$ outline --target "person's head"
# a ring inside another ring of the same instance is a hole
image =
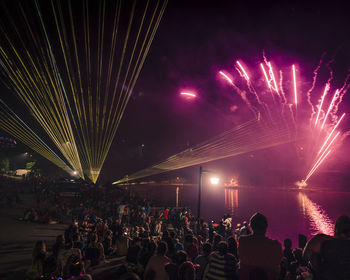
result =
[[[234,236],[231,236],[227,239],[228,247],[233,248],[231,247],[237,248],[237,244],[236,240]]]
[[[210,243],[204,243],[203,246],[203,251],[204,255],[208,256],[211,252],[212,251],[212,247]]]
[[[189,234],[185,236],[185,243],[189,243],[189,244],[193,243],[193,235]]]
[[[162,256],[163,256],[167,253],[168,247],[167,248],[167,243],[162,241],[162,242],[159,243],[157,249],[157,255]]]
[[[218,244],[217,248],[219,252],[220,255],[225,255],[227,253],[228,249],[227,243],[224,241],[220,241]]]
[[[80,234],[74,234],[73,237],[72,236],[74,242],[80,242],[81,240]]]
[[[303,259],[302,254],[302,249],[298,248],[297,248],[292,251],[292,252],[295,259],[295,261],[296,259],[298,263],[301,263],[302,259]]]
[[[46,253],[46,245],[44,241],[40,240],[41,241],[37,241],[34,246],[32,256],[33,254],[33,258],[36,258]]]
[[[65,239],[64,235],[59,235],[57,236],[56,237],[56,244],[61,245],[63,245],[64,247]]]
[[[98,238],[97,234],[95,232],[91,232],[93,233],[90,233],[89,238],[89,242],[97,242]]]
[[[268,222],[266,217],[262,214],[260,213],[256,213],[251,217],[250,221],[250,225],[252,229],[254,234],[263,235],[265,235],[268,226]]]
[[[214,237],[214,244],[218,244],[222,239],[222,236],[218,234],[217,233]]]
[[[284,245],[285,249],[291,249],[292,247],[292,240],[288,238],[286,239],[284,239]]]
[[[178,272],[178,279],[181,280],[194,280],[195,278],[195,269],[192,262],[187,261],[180,265]]]
[[[348,216],[343,215],[338,218],[335,224],[335,227],[334,236],[338,238],[346,239],[350,237],[350,217]]]
[[[187,255],[186,251],[180,250],[176,253],[175,258],[175,262],[178,266],[185,262],[186,260],[187,262]]]
[[[307,241],[307,237],[305,235],[301,234],[299,234],[298,237],[298,244],[299,248],[303,249],[306,245]]]
[[[150,240],[148,245],[148,249],[151,255],[153,255],[156,249],[156,242],[155,244],[154,240]]]

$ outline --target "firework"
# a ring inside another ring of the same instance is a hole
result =
[[[191,97],[197,97],[197,95],[195,93],[191,92],[182,92],[179,94],[184,96]]]
[[[224,77],[224,79],[230,83],[232,86],[233,84],[233,82],[231,78],[230,77],[229,78],[227,74],[222,71],[219,71],[219,74]]]

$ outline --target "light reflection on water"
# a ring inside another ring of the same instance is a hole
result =
[[[328,216],[324,209],[319,205],[309,199],[305,193],[298,192],[298,198],[304,217],[309,220],[310,224],[310,231],[314,234],[319,233],[323,233],[329,235],[334,235],[334,223]]]
[[[301,191],[289,189],[281,189],[254,187],[226,188],[204,184],[202,189],[201,204],[201,215],[205,221],[209,221],[213,220],[217,222],[226,214],[230,214],[232,218],[232,223],[236,224],[248,221],[254,213],[259,212],[265,215],[268,219],[269,224],[267,233],[271,238],[276,239],[282,242],[286,238],[292,239],[294,245],[298,243],[298,234],[305,234],[309,240],[315,233],[333,234],[334,221],[341,215],[350,215],[350,192],[323,191],[311,190],[307,190]],[[143,186],[141,185],[133,188],[141,197],[157,201],[164,205],[172,207],[176,206],[176,187],[172,186]],[[178,196],[179,207],[189,207],[196,217],[196,213],[198,198],[198,189],[196,185],[191,186],[180,186],[180,190]]]
[[[237,189],[233,189],[225,188],[224,192],[225,194],[225,207],[228,211],[229,209],[229,214],[232,216],[238,216],[238,210],[239,206],[238,201],[238,191]]]

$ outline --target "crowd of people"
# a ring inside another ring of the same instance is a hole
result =
[[[54,245],[48,250],[46,242],[42,240],[35,243],[32,255],[32,264],[26,274],[28,279],[110,279],[180,280],[263,279],[273,280],[314,279],[350,279],[350,217],[341,215],[336,222],[334,236],[319,234],[307,241],[301,234],[297,248],[293,248],[292,240],[286,238],[282,245],[279,241],[270,239],[266,234],[269,219],[260,213],[255,213],[248,222],[245,221],[233,228],[231,216],[226,215],[217,224],[213,222],[197,221],[191,213],[190,209],[180,208],[154,207],[152,202],[136,197],[130,198],[130,193],[120,190],[89,186],[82,186],[80,196],[65,202],[65,211],[61,211],[61,218],[72,218],[72,222],[64,232],[56,238]],[[55,199],[59,205],[60,199],[46,190],[47,199]],[[44,191],[36,191],[41,196]]]

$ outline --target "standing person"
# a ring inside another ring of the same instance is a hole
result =
[[[166,258],[167,248],[167,243],[163,241],[159,243],[157,248],[156,255],[152,256],[149,261],[146,267],[145,271],[145,275],[144,279],[146,280],[150,279],[157,280],[162,280],[167,279],[167,273],[165,269],[166,264],[171,262],[171,261],[167,256]]]
[[[252,235],[241,236],[239,240],[238,255],[240,259],[239,268],[239,280],[247,280],[256,275],[259,275],[269,280],[278,280],[280,269],[279,265],[283,256],[282,247],[279,241],[270,239],[266,235],[268,224],[267,218],[263,215],[259,213],[255,213],[250,220],[250,225],[253,231]]]

